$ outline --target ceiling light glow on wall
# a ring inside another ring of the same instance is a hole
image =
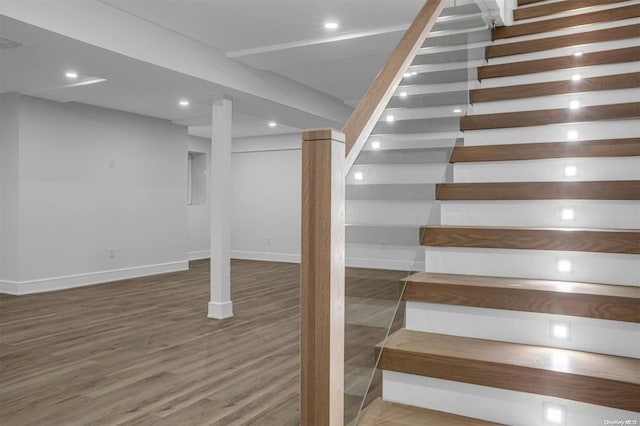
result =
[[[581,80],[582,77],[580,73],[576,73],[571,76],[571,80],[573,81],[577,81]]]
[[[565,273],[571,273],[573,270],[573,263],[571,259],[558,259],[556,262],[556,268],[558,272]]]
[[[575,212],[575,208],[571,207],[562,207],[560,210],[560,219],[564,221],[574,221],[576,217]]]
[[[567,139],[570,140],[577,140],[579,135],[577,130],[569,130],[567,133]]]
[[[568,165],[564,167],[563,173],[565,177],[573,177],[577,176],[578,172],[578,170],[577,166],[573,165]]]
[[[569,107],[571,109],[579,109],[580,107],[580,101],[578,100],[572,100],[571,102],[570,100]]]
[[[339,26],[338,22],[330,21],[324,24],[325,29],[334,30],[338,28]]]
[[[268,123],[268,126],[271,127],[276,127],[277,125],[277,123],[273,121],[272,121]]]
[[[190,102],[187,100],[185,99],[183,99],[179,101],[179,105],[182,107],[186,107],[190,105]]]
[[[74,71],[69,71],[65,72],[65,77],[69,79],[74,79],[78,78],[78,73]]]
[[[566,409],[562,406],[545,403],[543,406],[544,416],[544,420],[545,424],[552,425],[565,425],[566,413]]]
[[[364,179],[364,175],[363,172],[355,172],[354,175],[354,179],[358,181],[362,181]]]
[[[387,115],[386,118],[386,122],[389,122],[390,123],[395,121],[395,117],[392,115]]]
[[[380,143],[379,141],[375,141],[371,143],[371,145],[372,149],[376,149],[376,150],[380,148]]]

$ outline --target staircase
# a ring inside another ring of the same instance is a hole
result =
[[[433,425],[450,424],[571,425],[640,424],[640,414],[640,168],[640,5],[638,1],[603,0],[519,1],[513,25],[489,31],[477,27],[475,5],[457,6],[467,8],[455,22],[467,22],[466,26],[436,29],[420,52],[347,179],[347,218],[357,254],[379,239],[370,235],[397,232],[397,237],[385,237],[393,249],[385,268],[424,270],[409,276],[402,297],[405,306],[404,327],[392,333],[380,348],[378,368],[383,370],[382,396],[368,405],[358,419],[358,425]],[[424,247],[424,264],[413,256],[412,245]],[[381,164],[394,173],[379,172]]]

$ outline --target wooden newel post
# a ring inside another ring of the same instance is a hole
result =
[[[345,252],[345,178],[344,174],[345,154],[344,133],[330,129],[307,131],[303,132],[302,157],[302,219],[301,278],[301,426],[342,426],[344,413],[344,384]]]

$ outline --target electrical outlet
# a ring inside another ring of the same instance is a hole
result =
[[[115,258],[115,250],[114,248],[110,248],[109,251],[109,258],[111,259]]]

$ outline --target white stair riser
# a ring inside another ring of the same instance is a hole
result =
[[[464,132],[464,146],[470,146],[527,143],[570,141],[567,135],[570,130],[578,131],[578,137],[575,141],[586,140],[594,140],[636,137],[640,136],[640,119],[628,119],[626,120],[612,120],[577,123],[567,123],[551,125],[523,127],[500,129],[472,130]]]
[[[390,165],[354,165],[346,179],[346,183],[355,185],[362,184],[381,184],[426,183],[438,183],[446,181],[447,171],[451,166],[447,163],[442,164],[412,164]],[[362,173],[362,180],[356,180],[357,173]]]
[[[573,75],[580,74],[581,79],[637,72],[638,62],[621,62],[623,63],[608,64],[564,69],[512,76],[484,79],[480,83],[476,82],[470,89],[503,87],[527,84],[541,83],[559,81],[567,81],[571,79]]]
[[[537,22],[564,17],[577,15],[585,13],[590,13],[605,10],[612,9],[618,7],[629,5],[637,3],[633,1],[618,3],[602,5],[594,6],[586,8],[575,10],[566,11],[558,13],[551,15],[547,15],[540,17],[518,20],[514,22],[517,24],[523,24],[533,22]]]
[[[350,243],[346,243],[346,265],[349,267],[361,267],[379,269],[384,269],[406,271],[423,271],[425,266],[424,263],[424,248],[417,246],[409,246],[385,244],[372,244]]]
[[[569,35],[612,28],[637,24],[640,20],[640,18],[630,18],[628,19],[599,23],[571,27],[549,32],[506,38],[495,40],[494,44],[507,44],[517,42],[532,40],[537,40],[551,37],[555,37],[565,35]]]
[[[577,200],[537,200],[535,201],[447,201],[441,203],[441,216],[443,225],[477,226],[508,226],[531,227],[573,227],[596,228],[629,229],[640,229],[640,203],[633,201]],[[575,215],[574,220],[561,220],[561,212],[563,208],[573,208]]]
[[[524,111],[529,111],[553,109],[569,109],[570,103],[574,101],[579,102],[581,108],[592,106],[617,104],[638,102],[638,89],[622,89],[618,90],[599,91],[561,95],[537,97],[525,98],[513,100],[496,101],[476,103],[467,110],[467,115],[491,114]]]
[[[400,86],[396,92],[395,96],[399,96],[400,93],[405,93],[409,96],[415,95],[454,92],[467,90],[480,89],[549,82],[570,80],[574,74],[580,74],[582,79],[589,78],[636,72],[638,68],[637,62],[610,64],[582,67],[505,77],[491,78],[480,81],[474,79],[467,82],[463,82],[436,84],[410,85],[408,81],[406,85]],[[468,64],[459,64],[460,68]]]
[[[453,178],[455,183],[482,182],[526,182],[549,181],[598,181],[621,180],[640,180],[640,157],[601,157],[599,158],[570,158],[518,161],[475,162],[465,163],[455,163]],[[571,173],[576,172],[576,176],[565,176],[565,168],[575,166],[575,170],[571,169]]]
[[[406,329],[418,331],[541,346],[554,347],[628,357],[640,357],[640,325],[632,323],[557,315],[438,304],[407,301],[406,307]],[[557,323],[568,324],[571,339],[563,340],[551,337],[551,326]]]
[[[437,379],[389,371],[383,371],[383,399],[409,405],[448,412],[464,416],[496,422],[501,424],[535,426],[550,426],[543,421],[545,403],[563,407],[566,411],[566,426],[604,426],[604,421],[614,419],[640,422],[640,414],[638,413],[558,398]]]
[[[379,224],[402,225],[412,225],[435,224],[440,223],[439,206],[439,202],[431,201],[406,201],[348,200],[346,204],[346,222],[357,224]]]
[[[447,247],[426,247],[425,254],[426,272],[445,273],[556,280],[561,281],[589,282],[598,283],[640,286],[640,269],[637,255],[537,250],[515,250]],[[573,272],[558,272],[556,268],[557,261],[567,258],[573,262]]]
[[[450,148],[456,146],[456,142],[463,136],[463,133],[458,131],[453,131],[449,132],[440,132],[416,134],[383,134],[370,136],[366,144],[364,149],[369,150],[376,150],[372,145],[373,142],[377,142],[381,145],[377,150],[403,149],[430,148]]]

